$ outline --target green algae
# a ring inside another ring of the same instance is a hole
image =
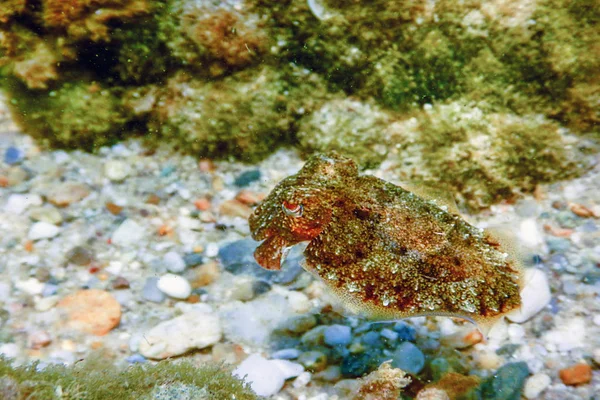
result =
[[[15,367],[6,359],[0,357],[0,393],[3,399],[12,400],[28,399],[32,400],[77,399],[83,400],[106,399],[177,399],[182,398],[192,400],[222,399],[251,400],[258,399],[244,382],[232,376],[230,368],[218,365],[195,366],[188,362],[163,362],[152,365],[135,365],[127,368],[107,367],[106,360],[99,356],[93,356],[68,368],[62,365],[50,365],[42,368],[36,363],[26,366]]]

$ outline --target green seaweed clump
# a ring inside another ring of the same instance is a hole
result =
[[[412,160],[424,168],[411,169],[409,173],[412,180],[445,189],[458,194],[459,203],[472,210],[485,208],[504,199],[511,199],[524,192],[532,192],[538,184],[572,177],[586,168],[584,159],[576,145],[577,139],[562,133],[558,124],[541,116],[531,115],[524,117],[509,113],[495,113],[485,109],[485,105],[477,106],[459,101],[445,105],[436,105],[417,118],[417,132],[411,139],[405,138],[405,144],[398,154],[398,160]]]
[[[0,397],[4,400],[60,400],[67,399],[90,400],[120,399],[125,400],[165,400],[170,399],[201,400],[226,399],[237,400],[254,400],[258,398],[244,382],[232,376],[230,370],[222,366],[208,365],[197,367],[187,362],[176,363],[172,362],[163,362],[153,365],[136,365],[125,368],[107,368],[107,361],[97,355],[73,366],[51,365],[41,368],[37,363],[27,366],[14,367],[8,360],[0,357]]]

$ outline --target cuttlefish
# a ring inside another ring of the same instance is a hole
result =
[[[255,210],[248,220],[253,239],[263,242],[255,250],[255,258],[262,267],[271,270],[279,270],[286,253],[291,246],[306,241],[304,268],[324,282],[342,302],[347,310],[373,320],[391,320],[419,316],[446,316],[462,318],[475,323],[484,334],[503,316],[520,307],[523,271],[516,259],[490,233],[469,224],[451,209],[374,176],[360,175],[355,162],[336,153],[313,155],[298,173],[282,180]]]

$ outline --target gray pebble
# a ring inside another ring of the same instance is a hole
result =
[[[167,270],[173,273],[180,273],[186,270],[186,264],[183,258],[177,252],[171,251],[163,255],[163,261]]]
[[[142,296],[145,300],[157,303],[161,303],[167,297],[163,292],[159,290],[157,285],[159,278],[155,277],[151,277],[146,280],[142,292]]]
[[[352,335],[351,328],[348,326],[336,324],[327,327],[324,332],[324,340],[327,345],[332,346],[345,346],[349,344],[352,339]]]
[[[397,347],[392,356],[392,367],[399,368],[408,373],[415,375],[419,373],[423,369],[425,362],[425,358],[423,353],[417,346],[410,342],[403,342]]]

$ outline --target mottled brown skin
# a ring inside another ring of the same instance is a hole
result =
[[[308,241],[305,268],[325,282],[343,301],[350,310],[374,319],[393,319],[424,315],[436,315],[460,317],[473,321],[486,331],[499,317],[520,306],[521,270],[488,234],[436,205],[402,188],[372,176],[359,176],[357,166],[352,160],[333,154],[312,156],[298,173],[281,181],[248,220],[254,239],[264,241],[255,252],[256,261],[266,269],[279,270],[286,248],[303,241]]]

